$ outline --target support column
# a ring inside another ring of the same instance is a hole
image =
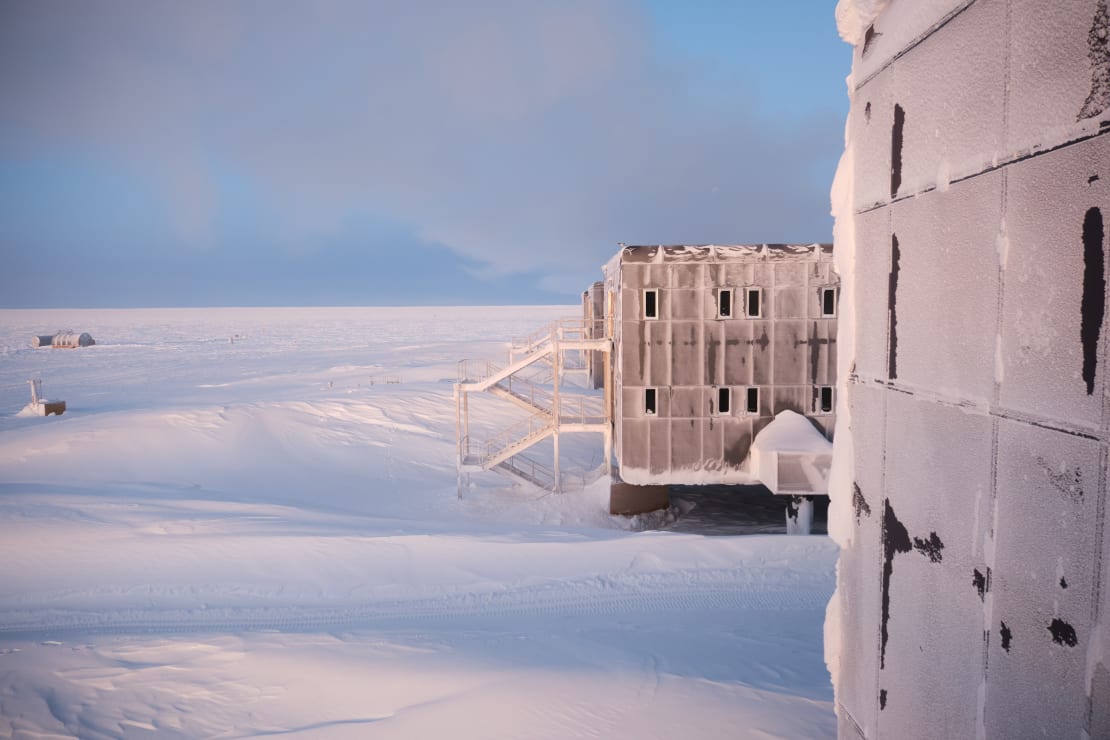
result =
[[[462,448],[464,459],[469,457],[470,442],[469,427],[469,414],[468,393],[464,391],[462,394],[462,420],[463,444]]]
[[[552,420],[554,425],[553,444],[554,449],[553,456],[554,485],[553,489],[557,494],[561,488],[559,436],[562,415],[559,389],[560,385],[561,355],[559,341],[559,332],[557,328],[551,335],[552,348],[553,372]]]
[[[455,407],[456,454],[457,495],[460,500],[462,498],[463,484],[463,469],[464,452],[463,448],[464,442],[462,434],[461,417],[461,392],[458,384],[454,385],[453,392]]]
[[[811,534],[813,514],[813,496],[791,496],[786,509],[786,520],[787,534],[807,535]]]

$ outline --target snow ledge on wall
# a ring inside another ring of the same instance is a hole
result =
[[[867,29],[888,4],[890,0],[839,0],[835,12],[838,31],[842,39],[853,46],[859,46],[864,40]]]

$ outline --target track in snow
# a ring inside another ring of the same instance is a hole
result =
[[[451,620],[493,620],[526,617],[599,617],[641,613],[760,610],[773,611],[824,609],[829,594],[811,587],[795,589],[717,585],[693,588],[616,592],[595,591],[588,594],[577,588],[573,592],[537,593],[532,590],[460,595],[334,607],[311,607],[289,606],[204,609],[138,609],[85,611],[63,610],[8,611],[1,616],[0,638],[20,639],[71,633],[195,632],[216,631],[224,632],[270,630],[297,632],[389,626],[402,623]]]

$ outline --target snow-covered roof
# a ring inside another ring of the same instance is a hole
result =
[[[806,244],[743,244],[721,245],[710,244],[690,245],[622,245],[617,257],[622,262],[701,262],[770,260],[819,255],[832,255],[833,245],[828,243],[810,243]]]
[[[785,409],[777,415],[773,421],[757,434],[751,448],[765,451],[826,453],[831,454],[833,446],[815,426],[811,421],[801,414]]]
[[[827,493],[829,472],[832,458],[832,444],[804,415],[787,410],[779,413],[771,423],[756,435],[751,448],[751,468],[754,475],[774,493],[802,495]]]

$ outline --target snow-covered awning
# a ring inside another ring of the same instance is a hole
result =
[[[775,494],[800,495],[827,495],[829,471],[832,458],[832,443],[803,415],[788,410],[779,413],[774,420],[755,437],[750,452],[752,474]]]

